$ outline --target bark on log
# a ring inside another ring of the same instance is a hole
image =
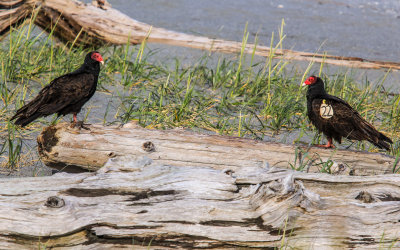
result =
[[[81,130],[71,129],[67,123],[61,123],[57,125],[45,128],[38,138],[38,148],[42,161],[49,166],[71,172],[76,171],[88,170],[95,171],[104,165],[108,159],[117,156],[139,156],[146,155],[158,163],[180,166],[208,166],[221,170],[229,169],[236,172],[247,171],[252,167],[263,166],[268,163],[271,167],[290,168],[290,163],[298,168],[300,164],[306,165],[310,172],[318,172],[322,162],[333,161],[332,171],[338,174],[366,175],[390,173],[395,163],[395,158],[383,154],[346,150],[337,150],[300,146],[298,152],[297,159],[303,159],[303,163],[295,162],[297,145],[290,145],[225,136],[198,134],[180,129],[159,131],[142,128],[133,123],[128,123],[122,128],[114,126],[106,127],[99,125],[89,126],[90,130]]]
[[[23,0],[16,0],[12,1],[8,0],[0,0],[0,40],[6,36],[9,32],[10,28],[13,26],[19,26],[25,19],[31,15],[33,8],[31,5],[25,4]]]
[[[270,169],[255,166],[247,171],[229,172],[207,167],[186,166],[182,167],[160,164],[144,156],[137,158],[125,156],[112,159],[97,172],[76,174],[61,173],[50,177],[15,179],[0,179],[0,249],[114,249],[118,247],[134,249],[151,248],[234,248],[243,247],[270,248],[283,246],[292,249],[358,249],[399,248],[400,208],[400,175],[364,176],[338,176],[323,174],[309,174],[288,170]]]
[[[97,7],[90,4],[85,4],[76,0],[16,0],[12,1],[4,0],[0,0],[0,39],[6,35],[10,26],[18,26],[23,18],[27,16],[28,9],[31,14],[34,9],[39,11],[35,23],[42,28],[49,31],[56,25],[54,31],[54,35],[62,41],[68,41],[72,42],[79,35],[76,44],[91,45],[114,44],[125,44],[128,42],[135,44],[140,43],[147,38],[149,42],[160,43],[214,51],[230,53],[236,53],[241,51],[242,43],[185,34],[155,27],[135,20],[114,9],[110,8]],[[400,63],[394,62],[374,61],[353,57],[345,57],[330,55],[287,50],[276,49],[273,54],[278,58],[289,60],[311,61],[349,67],[375,69],[400,69]],[[268,57],[272,54],[269,46],[256,46],[255,54],[261,56]],[[247,44],[243,52],[251,54],[254,50],[254,44]]]

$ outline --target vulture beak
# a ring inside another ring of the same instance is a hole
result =
[[[102,60],[99,62],[103,65],[104,65],[104,61]]]
[[[311,84],[311,82],[307,79],[302,85],[302,86],[306,86]]]

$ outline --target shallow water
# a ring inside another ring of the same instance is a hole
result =
[[[248,30],[251,34],[249,41],[253,41],[258,32],[260,44],[269,45],[272,32],[276,34],[281,24],[281,19],[285,20],[284,32],[287,36],[284,42],[284,48],[310,52],[323,51],[336,55],[360,57],[372,60],[400,61],[400,51],[398,47],[400,43],[400,0],[382,0],[378,1],[364,0],[273,0],[269,1],[257,0],[221,0],[217,1],[209,0],[139,0],[135,1],[127,0],[109,0],[113,7],[133,18],[156,26],[186,33],[218,38],[241,41],[246,23],[248,21]]]

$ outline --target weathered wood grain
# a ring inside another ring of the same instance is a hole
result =
[[[61,173],[50,177],[15,179],[0,179],[0,249],[22,249],[43,248],[60,249],[82,249],[149,248],[231,248],[246,247],[271,248],[283,245],[291,249],[339,249],[350,248],[355,249],[400,247],[399,239],[400,217],[400,175],[360,176],[336,176],[324,174],[310,174],[270,168],[254,167],[249,171],[229,172],[205,166],[190,166],[180,167],[158,163],[145,156],[135,157],[124,156],[110,159],[106,165],[96,172],[76,174]]]
[[[83,130],[71,129],[68,124],[63,123],[45,128],[38,138],[38,148],[42,161],[48,166],[71,171],[82,169],[94,171],[98,169],[106,163],[108,159],[117,156],[133,155],[138,156],[145,155],[157,162],[179,166],[209,166],[219,170],[230,169],[237,172],[242,170],[247,172],[251,167],[264,166],[267,162],[272,167],[290,168],[291,164],[299,167],[299,162],[295,162],[296,145],[291,145],[225,136],[198,134],[182,130],[155,130],[145,129],[132,123],[128,124],[121,128],[116,126],[106,127],[99,125],[89,126],[90,130]],[[382,154],[357,151],[324,149],[314,147],[308,148],[304,146],[299,146],[302,156],[297,154],[297,158],[303,158],[303,165],[309,161],[308,167],[310,172],[318,172],[322,162],[333,161],[334,165],[331,171],[340,174],[364,175],[390,173],[396,160],[392,157]],[[150,148],[147,144],[151,144]]]
[[[39,12],[34,23],[48,32],[54,28],[54,36],[65,42],[74,42],[82,45],[99,46],[107,44],[116,44],[125,45],[126,43],[137,44],[143,42],[146,38],[149,43],[160,43],[226,53],[239,53],[243,47],[241,42],[221,40],[185,34],[151,26],[145,23],[137,21],[110,7],[105,8],[99,5],[85,4],[76,0],[16,0],[12,1],[0,0],[0,39],[5,37],[11,26],[16,27],[21,24],[21,20],[35,11]],[[373,61],[355,57],[347,57],[280,49],[272,49],[267,46],[247,44],[244,49],[244,53],[253,54],[253,50],[256,55],[267,57],[281,58],[287,60],[311,61],[348,67],[376,69],[400,69],[400,63],[395,62]]]
[[[8,34],[12,26],[19,26],[23,22],[25,18],[29,17],[31,14],[33,9],[31,5],[27,3],[29,1],[23,0],[0,0],[0,40]]]

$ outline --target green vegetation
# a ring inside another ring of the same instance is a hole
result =
[[[112,46],[98,49],[105,59],[105,65],[100,72],[98,94],[109,96],[94,115],[94,108],[90,101],[80,115],[92,121],[101,120],[104,124],[117,123],[125,123],[131,120],[136,120],[144,127],[161,129],[177,127],[183,127],[198,130],[206,130],[221,134],[259,139],[272,139],[280,141],[310,144],[319,142],[323,137],[318,135],[306,116],[305,89],[299,85],[309,73],[321,75],[326,82],[328,92],[343,98],[359,111],[361,115],[394,140],[392,155],[399,156],[400,96],[382,88],[386,75],[378,82],[355,82],[348,73],[329,75],[325,75],[322,64],[319,72],[298,72],[291,71],[285,61],[274,59],[274,49],[266,60],[257,59],[254,55],[246,55],[242,52],[233,59],[219,58],[215,64],[214,55],[205,55],[189,66],[184,65],[177,58],[174,64],[151,63],[156,51],[149,50],[144,42],[139,46]],[[0,120],[1,128],[0,132],[2,167],[16,168],[37,162],[35,139],[42,127],[58,121],[55,116],[39,119],[23,129],[17,128],[8,120],[18,108],[35,96],[42,87],[49,83],[51,79],[75,69],[82,61],[85,54],[94,48],[83,48],[75,47],[71,44],[58,44],[52,39],[52,34],[32,35],[32,21],[28,19],[20,30],[12,30],[9,39],[2,42],[0,49]],[[345,140],[344,144],[361,150],[378,151],[375,147],[366,142],[354,143]],[[271,48],[281,48],[283,38],[281,30],[278,42],[271,41]],[[321,164],[321,168],[326,172],[330,172],[330,162]],[[247,32],[245,32],[243,45],[247,40]],[[291,139],[284,139],[290,134]]]

